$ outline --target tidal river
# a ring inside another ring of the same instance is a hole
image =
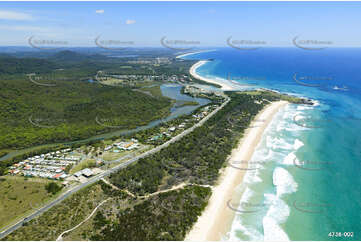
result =
[[[194,98],[187,95],[181,93],[182,86],[177,84],[164,84],[160,86],[163,95],[172,99],[176,100],[176,102],[173,106],[170,111],[170,115],[165,118],[152,121],[146,125],[140,126],[136,128],[127,130],[116,130],[111,132],[98,135],[86,139],[69,142],[50,144],[40,145],[18,150],[11,152],[4,156],[0,158],[0,161],[6,160],[25,153],[41,148],[54,146],[60,144],[70,144],[83,143],[95,140],[103,139],[107,139],[118,136],[130,134],[157,126],[158,124],[172,120],[182,115],[190,114],[199,107],[210,103],[209,99],[199,98]],[[195,101],[199,103],[198,105],[190,106],[186,106],[178,107],[178,104],[185,101]]]

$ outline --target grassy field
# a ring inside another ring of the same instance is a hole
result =
[[[118,153],[111,151],[107,151],[103,153],[100,157],[105,161],[110,161],[120,158],[124,156],[132,153],[134,151],[121,151]]]
[[[52,182],[49,180],[37,178],[26,178],[18,176],[6,176],[4,177],[0,177],[0,228],[1,228],[21,217],[26,213],[44,204],[44,202],[54,198],[56,195],[49,194],[45,189],[45,184]]]
[[[155,97],[161,97],[163,96],[159,85],[155,85],[157,86],[148,87],[144,87],[139,90],[145,91],[151,93],[152,96]]]
[[[96,161],[93,159],[84,159],[84,160],[75,165],[70,171],[70,172],[68,173],[73,174],[77,172],[86,168],[88,168],[95,167],[96,165]]]
[[[199,104],[199,103],[195,101],[185,101],[183,102],[178,104],[177,107],[192,106],[200,105]]]
[[[111,78],[109,77],[106,79],[101,81],[102,84],[109,85],[116,85],[121,84],[125,81],[124,80],[115,78]]]
[[[100,202],[107,198],[100,186],[97,184],[86,188],[79,192],[78,192],[67,199],[60,204],[55,206],[45,213],[29,222],[28,224],[20,228],[15,232],[6,237],[5,240],[56,240],[57,238],[62,232],[75,226],[85,219]]]
[[[112,151],[108,151],[102,152],[104,153],[100,156],[103,160],[107,161],[110,161],[121,158],[122,157],[127,155],[132,154],[136,155],[144,152],[144,150],[149,150],[150,148],[150,146],[148,145],[140,145],[140,147],[138,149],[134,150],[124,151],[120,150],[119,153],[117,153]]]
[[[135,80],[131,81],[126,79],[121,79],[109,77],[108,77],[105,79],[101,80],[101,83],[105,85],[113,86],[122,85],[128,85],[131,83],[133,87],[136,87],[141,88],[146,87],[150,85],[157,84],[162,84],[160,83],[155,81],[149,80]]]
[[[112,162],[108,164],[106,164],[106,168],[109,169],[114,167],[120,164],[125,162],[131,158],[141,154],[155,147],[151,145],[147,145],[143,147],[142,147],[139,149],[131,151],[125,151],[128,153],[124,154],[120,153],[114,153],[110,155],[117,154],[119,157],[117,158],[123,157],[128,154],[132,154],[132,156],[131,157],[123,158],[125,159],[118,161],[120,162]],[[119,154],[123,154],[121,155],[119,156]],[[115,159],[117,159],[116,157]]]

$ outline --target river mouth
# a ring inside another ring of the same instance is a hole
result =
[[[203,98],[195,98],[181,93],[182,85],[176,84],[162,84],[160,87],[163,96],[166,96],[176,101],[171,108],[169,116],[161,119],[154,120],[150,122],[146,125],[139,126],[133,129],[118,129],[114,131],[102,134],[97,135],[84,139],[80,140],[57,143],[39,145],[18,150],[12,151],[0,158],[0,162],[1,161],[7,160],[15,157],[19,155],[25,154],[32,151],[43,148],[50,148],[54,146],[61,145],[69,145],[89,142],[98,140],[107,139],[118,136],[131,134],[154,127],[161,123],[170,121],[180,116],[190,114],[199,107],[207,104],[211,102],[210,100]],[[198,105],[184,106],[180,106],[178,107],[177,103],[183,102],[190,101],[198,102]]]

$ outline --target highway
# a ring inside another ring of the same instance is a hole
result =
[[[230,101],[230,97],[225,97],[228,99],[221,106],[217,108],[192,127],[190,127],[168,141],[158,146],[135,157],[125,162],[105,171],[102,173],[91,178],[86,182],[79,185],[69,190],[62,194],[57,198],[41,208],[35,211],[30,215],[14,224],[9,226],[4,231],[0,232],[0,240],[22,226],[25,222],[29,222],[29,221],[45,212],[54,206],[58,204],[73,194],[77,192],[83,188],[97,182],[104,177],[108,176],[112,173],[124,168],[140,159],[160,151],[162,149],[179,140],[186,135],[192,132],[196,128],[202,125],[210,118],[221,109]]]

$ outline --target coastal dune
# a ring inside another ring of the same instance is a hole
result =
[[[227,167],[223,169],[215,187],[212,189],[212,193],[207,206],[191,230],[187,235],[185,239],[187,241],[212,241],[221,240],[224,235],[230,230],[234,216],[234,211],[227,206],[227,202],[235,196],[236,192],[236,188],[242,181],[245,174],[246,170],[241,170],[227,165]],[[243,137],[240,141],[237,148],[233,150],[228,162],[230,163],[238,161],[248,161],[251,159],[256,147],[260,141],[265,130],[278,110],[289,102],[283,101],[278,101],[268,105],[256,116],[254,120],[265,120],[261,124],[253,122],[246,131]],[[238,194],[239,198],[242,194]]]

